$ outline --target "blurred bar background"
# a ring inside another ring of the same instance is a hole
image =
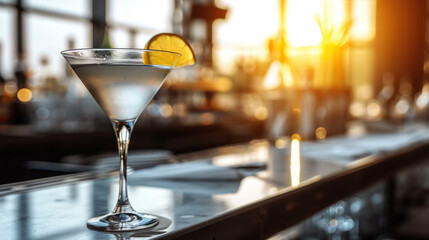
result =
[[[151,36],[160,32],[173,32],[181,35],[190,42],[197,56],[197,65],[175,70],[136,125],[130,150],[160,149],[178,153],[196,151],[218,146],[266,138],[275,144],[282,145],[289,135],[299,134],[301,140],[322,140],[340,134],[361,135],[367,132],[404,131],[427,126],[429,119],[428,45],[428,2],[418,0],[269,0],[265,1],[163,0],[159,1],[115,0],[0,0],[0,159],[1,163],[0,182],[5,183],[80,171],[76,168],[54,168],[45,166],[91,165],[90,157],[116,151],[114,136],[107,119],[59,53],[64,49],[95,47],[142,48]],[[54,163],[63,165],[44,165],[44,163]]]

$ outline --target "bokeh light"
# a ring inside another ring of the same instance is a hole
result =
[[[300,182],[300,137],[298,134],[294,134],[291,138],[291,143],[290,162],[291,182],[292,187],[293,186],[298,186]]]
[[[317,139],[318,140],[320,141],[326,139],[327,133],[326,129],[323,127],[318,127],[315,131],[315,135]]]
[[[18,91],[17,96],[18,100],[24,103],[31,101],[32,97],[32,91],[30,89],[26,88],[23,88]]]

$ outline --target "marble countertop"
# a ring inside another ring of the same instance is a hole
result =
[[[337,138],[321,143],[301,143],[301,157],[292,160],[288,144],[279,147],[264,140],[257,140],[244,144],[223,147],[201,152],[177,156],[178,163],[158,166],[152,168],[133,170],[128,176],[130,202],[136,210],[161,216],[161,223],[152,229],[136,232],[120,233],[108,233],[90,230],[86,226],[86,220],[94,216],[106,213],[114,207],[119,188],[117,172],[102,173],[92,172],[12,184],[0,186],[0,230],[3,239],[30,239],[34,240],[65,239],[185,239],[243,239],[266,238],[275,233],[301,221],[327,206],[362,189],[407,166],[425,160],[429,144],[427,132],[374,136],[364,138],[346,139]],[[412,160],[402,161],[405,156]]]

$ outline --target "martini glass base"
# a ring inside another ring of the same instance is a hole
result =
[[[159,219],[152,215],[140,213],[133,211],[132,212],[120,213],[110,213],[100,216],[92,218],[87,221],[87,226],[93,229],[103,231],[111,231],[115,232],[140,230],[152,227],[159,223]]]

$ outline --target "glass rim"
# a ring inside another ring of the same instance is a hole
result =
[[[182,54],[177,52],[170,51],[164,50],[151,49],[135,48],[76,48],[72,49],[69,49],[61,51],[60,53],[64,56],[75,58],[87,58],[83,56],[78,56],[71,54],[81,51],[120,51],[124,52],[128,51],[147,52],[160,52],[177,55],[178,57],[182,56]]]

